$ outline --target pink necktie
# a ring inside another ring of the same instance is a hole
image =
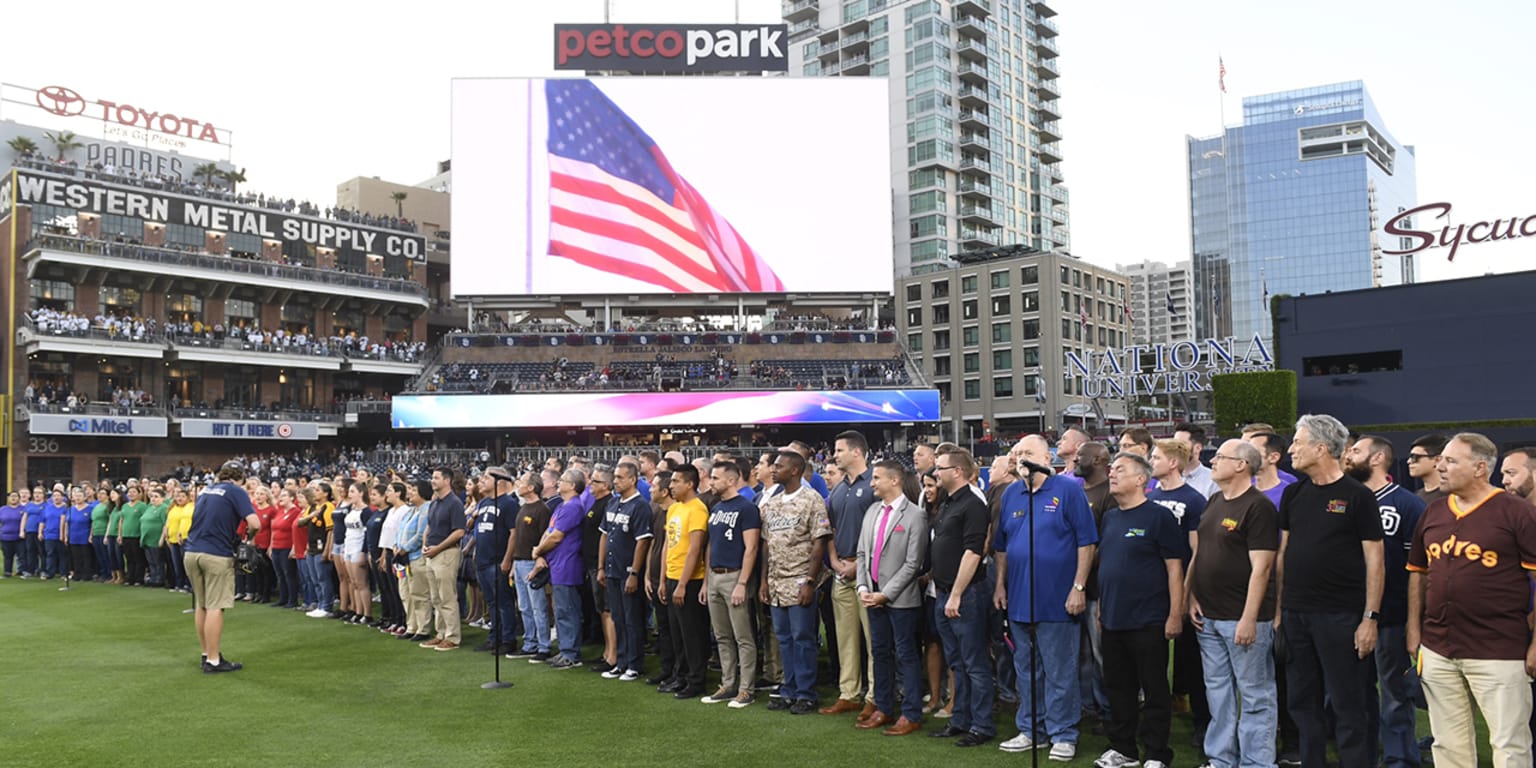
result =
[[[891,505],[887,504],[882,506],[882,514],[877,529],[874,550],[872,554],[872,561],[871,580],[878,583],[880,573],[879,568],[880,554],[883,548],[889,515],[892,510]]]

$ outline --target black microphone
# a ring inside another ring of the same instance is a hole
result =
[[[1017,467],[1024,470],[1031,474],[1036,473],[1048,475],[1053,474],[1052,470],[1045,466],[1029,461],[1020,459],[1016,461]]]

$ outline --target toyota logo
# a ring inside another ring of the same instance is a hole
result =
[[[60,116],[74,116],[82,114],[86,107],[85,99],[71,89],[60,86],[47,86],[36,91],[35,95],[37,104],[41,109]]]

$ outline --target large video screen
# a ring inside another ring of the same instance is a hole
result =
[[[865,78],[608,78],[604,79],[457,79],[452,89],[452,292],[456,296],[891,292],[892,286],[892,221],[889,111],[886,80]]]
[[[930,389],[823,391],[751,391],[512,394],[498,395],[397,395],[392,402],[393,427],[406,429],[556,427],[628,425],[680,426],[691,425],[905,422],[931,422],[941,419],[938,391]]]

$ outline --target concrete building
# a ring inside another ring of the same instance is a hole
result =
[[[1361,82],[1354,81],[1244,98],[1242,126],[1227,128],[1222,136],[1187,140],[1197,336],[1272,337],[1268,297],[1280,294],[1299,295],[1414,283],[1417,271],[1413,255],[1385,257],[1377,233],[1389,217],[1416,206],[1415,150],[1395,140]]]
[[[913,358],[940,393],[948,438],[979,439],[989,431],[1000,438],[1087,422],[1088,426],[1121,420],[1126,410],[1123,401],[1092,401],[1083,395],[1083,379],[1068,363],[1067,355],[1124,348],[1131,340],[1123,308],[1130,295],[1125,276],[1063,254],[1043,253],[987,254],[959,263],[950,260],[943,270],[897,279],[897,326]]]
[[[849,1],[785,0],[782,16],[790,26],[790,75],[795,76],[889,76],[894,216],[894,269],[897,277],[950,270],[949,255],[968,250],[984,251],[1006,244],[1024,244],[1043,252],[1070,249],[1068,195],[1061,167],[1062,159],[1055,12],[1048,3],[1017,0],[855,0]]]
[[[1146,260],[1129,265],[1117,265],[1116,270],[1127,278],[1130,288],[1130,336],[1135,344],[1171,343],[1194,339],[1194,319],[1191,309],[1194,281],[1190,261],[1181,261],[1170,266],[1162,262]]]

